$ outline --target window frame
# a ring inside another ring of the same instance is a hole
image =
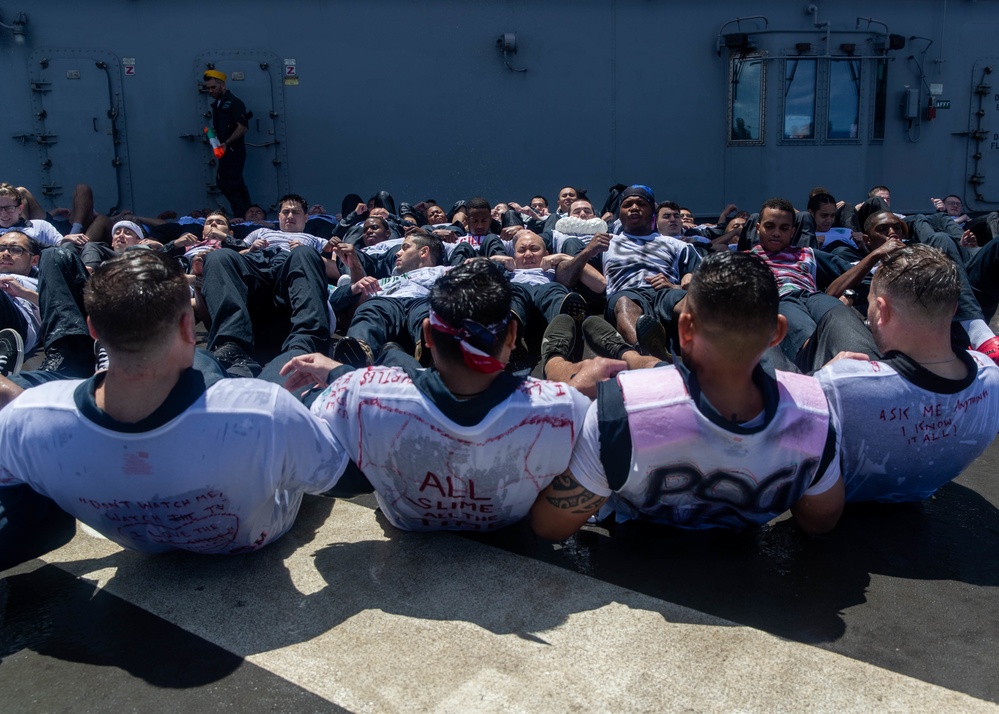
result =
[[[827,75],[827,88],[824,94],[826,101],[826,111],[823,123],[824,135],[821,142],[837,145],[848,144],[860,144],[863,133],[864,113],[864,93],[868,84],[864,78],[864,60],[848,56],[828,58],[826,62],[828,68]],[[848,62],[854,62],[858,64],[858,72],[855,81],[857,85],[857,93],[856,116],[857,126],[856,135],[852,137],[829,137],[829,110],[831,105],[833,84],[832,80],[833,66],[837,64],[843,65]]]
[[[820,99],[822,95],[820,64],[817,57],[807,56],[787,56],[782,59],[781,89],[780,128],[777,138],[778,144],[797,145],[812,145],[821,143],[819,132],[819,120],[822,109]],[[814,90],[812,100],[812,136],[797,138],[786,136],[787,119],[789,115],[787,98],[790,88],[788,84],[788,74],[790,62],[795,62],[795,76],[797,76],[797,70],[802,62],[809,62],[815,67]]]
[[[885,57],[868,62],[871,80],[870,103],[870,119],[867,134],[868,144],[882,144],[885,138],[888,122],[888,77],[889,59]],[[883,68],[883,76],[879,75],[878,68]],[[879,122],[880,120],[880,137],[878,134]]]
[[[864,125],[867,123],[865,93],[869,88],[870,83],[865,77],[865,65],[872,65],[859,58],[847,56],[826,57],[789,55],[781,59],[783,69],[781,73],[782,91],[780,110],[780,129],[777,139],[778,145],[817,146],[830,145],[858,145],[864,143],[865,131],[872,135],[873,129]],[[786,99],[788,89],[787,83],[788,62],[813,61],[815,67],[814,122],[813,137],[793,138],[785,137],[784,131],[788,115],[788,107]],[[859,62],[857,114],[857,131],[855,137],[830,137],[829,122],[834,63],[844,63],[848,61]]]
[[[729,58],[727,124],[726,131],[727,135],[726,146],[761,146],[766,144],[767,72],[768,58],[766,52],[753,51],[747,52],[732,53]],[[736,77],[736,66],[738,62],[758,61],[760,69],[759,96],[759,139],[737,139],[733,137],[735,121],[738,117],[735,116],[735,89],[739,83]]]

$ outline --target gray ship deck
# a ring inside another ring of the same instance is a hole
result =
[[[745,537],[688,534],[638,527],[591,528],[560,547],[540,541],[521,528],[484,538],[396,532],[384,522],[370,498],[348,501],[308,498],[295,529],[256,555],[219,558],[182,554],[154,557],[133,554],[79,529],[72,542],[42,558],[6,572],[0,582],[0,684],[6,711],[159,711],[236,708],[242,711],[459,711],[666,710],[721,711],[994,711],[999,700],[999,611],[994,587],[999,583],[999,445],[994,444],[972,468],[925,504],[899,507],[851,506],[830,537],[806,540],[781,521]]]

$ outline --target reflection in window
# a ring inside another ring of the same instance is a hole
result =
[[[830,62],[830,80],[827,139],[856,139],[859,135],[859,114],[861,85],[860,74],[861,69],[860,60],[838,60]]]
[[[785,66],[784,128],[783,139],[815,139],[816,65],[816,60],[792,58],[786,61]]]
[[[762,56],[732,57],[731,63],[730,140],[762,142],[764,65]]]
[[[886,106],[887,92],[887,59],[878,59],[874,66],[874,104],[872,138],[878,140],[884,139],[885,135]]]

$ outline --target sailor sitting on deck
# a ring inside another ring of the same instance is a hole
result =
[[[925,499],[958,475],[990,445],[999,430],[999,369],[984,354],[952,346],[951,325],[961,287],[956,265],[942,253],[927,246],[915,245],[894,249],[884,257],[872,281],[868,311],[869,332],[853,310],[831,312],[819,325],[815,343],[825,345],[827,331],[837,337],[848,359],[835,359],[816,373],[833,409],[841,415],[842,435],[840,449],[847,501],[909,501]]]
[[[284,390],[263,380],[228,379],[218,363],[196,348],[188,282],[175,261],[153,250],[132,250],[99,266],[84,290],[88,326],[110,355],[110,368],[86,380],[55,381],[23,391],[0,376],[0,395],[9,398],[0,415],[0,511],[12,496],[23,496],[24,484],[121,546],[145,552],[161,552],[176,549],[219,554],[253,551],[282,536],[293,524],[304,493],[322,493],[331,487],[346,464],[344,453],[325,426]],[[17,543],[20,500],[9,518],[0,519],[0,556]]]
[[[425,369],[399,351],[385,352],[385,365],[354,371],[320,354],[296,356],[283,368],[289,390],[331,384],[312,404],[312,412],[325,421],[350,455],[351,464],[332,494],[346,496],[374,490],[383,512],[394,526],[408,530],[493,530],[516,522],[526,514],[540,491],[565,470],[590,401],[568,385],[512,374],[504,370],[517,336],[516,323],[511,320],[511,287],[502,269],[490,260],[476,259],[453,269],[434,283],[430,298],[431,313],[422,326],[424,344],[432,351],[435,368]],[[601,359],[579,380],[604,378],[624,367],[624,363]]]
[[[678,326],[684,366],[628,371],[598,385],[597,401],[591,406],[569,469],[544,490],[531,512],[532,527],[540,537],[566,539],[607,501],[619,515],[690,529],[741,528],[764,524],[789,509],[800,528],[811,533],[827,532],[837,523],[843,504],[843,484],[840,476],[836,421],[816,380],[800,375],[765,370],[759,363],[763,353],[783,339],[787,320],[778,314],[778,288],[770,269],[756,256],[725,251],[707,257],[692,278]]]

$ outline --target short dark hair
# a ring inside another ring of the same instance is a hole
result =
[[[663,208],[669,208],[679,213],[680,207],[678,203],[674,201],[669,200],[665,200],[657,204],[655,208],[655,213],[658,218],[659,211]]]
[[[291,193],[283,196],[278,200],[277,205],[279,209],[282,206],[284,202],[293,202],[298,203],[304,212],[307,213],[309,206],[306,200],[300,195]]]
[[[226,223],[227,227],[231,227],[231,223],[229,218],[227,214],[221,209],[216,209],[211,211],[205,215],[205,219],[206,219],[212,216],[218,216],[224,219]]]
[[[549,203],[547,199],[543,196],[539,194],[534,196],[529,200],[532,202],[536,199],[541,199],[541,200],[544,204],[545,208],[549,206]]]
[[[760,209],[760,213],[761,217],[764,210],[769,209],[787,212],[793,215],[795,214],[795,210],[793,204],[787,199],[780,197],[775,197],[767,200],[763,203]]]
[[[869,236],[875,225],[881,218],[887,216],[897,220],[901,226],[903,232],[907,237],[908,233],[908,227],[904,220],[898,219],[893,212],[887,211],[879,211],[868,216],[863,225],[863,232]]]
[[[432,309],[444,322],[459,328],[465,320],[472,320],[481,325],[490,325],[510,318],[512,291],[504,270],[494,261],[484,258],[476,258],[453,268],[435,282],[430,292],[430,304]],[[450,361],[462,361],[461,350],[455,338],[434,329],[435,343],[443,356]],[[503,339],[498,339],[489,346],[473,337],[469,338],[469,343],[494,357],[502,349]]]
[[[916,244],[893,250],[883,257],[872,281],[872,293],[887,296],[938,319],[953,317],[961,289],[961,283],[956,264],[938,249],[923,244]]]
[[[175,324],[183,313],[191,310],[190,287],[176,260],[151,249],[132,248],[98,266],[84,287],[84,306],[100,340],[110,348],[126,352],[142,352],[158,343]]]
[[[489,201],[483,197],[477,196],[469,199],[465,206],[466,213],[473,209],[486,209],[487,211],[491,211],[491,205]]]
[[[437,266],[441,265],[443,258],[443,241],[438,237],[424,231],[414,231],[406,236],[405,240],[409,240],[419,249],[427,246],[430,250],[430,255],[433,265]]]
[[[826,192],[820,192],[811,195],[807,205],[807,210],[812,211],[816,211],[825,205],[831,204],[836,205],[836,200],[832,195]]]
[[[42,247],[41,243],[36,239],[19,230],[11,230],[1,235],[8,237],[22,237],[26,239],[29,253],[31,255],[40,255]]]
[[[721,251],[707,256],[694,273],[688,289],[687,298],[703,326],[714,334],[752,335],[773,330],[777,321],[779,298],[778,287],[772,271],[766,263],[754,254],[729,251]]]

